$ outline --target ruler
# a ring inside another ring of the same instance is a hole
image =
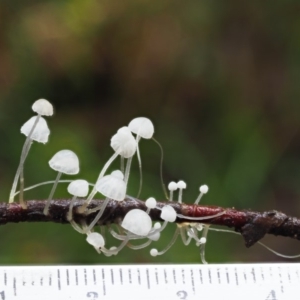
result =
[[[289,264],[231,264],[189,265],[116,265],[94,266],[58,266],[0,267],[0,300],[58,300],[77,299],[81,300],[120,299],[138,300],[151,299],[174,299],[178,300],[201,299],[206,299],[210,300],[221,299],[239,300],[243,299],[268,300],[295,300],[300,299],[300,264],[296,263]]]

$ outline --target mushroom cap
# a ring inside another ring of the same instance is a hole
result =
[[[38,114],[40,115],[47,116],[52,116],[53,114],[53,107],[51,103],[48,100],[44,99],[40,99],[36,101],[35,101],[33,105],[32,106],[32,110]]]
[[[78,174],[79,172],[79,161],[77,156],[73,151],[69,150],[63,150],[59,151],[53,156],[49,162],[50,167],[55,170],[62,173],[72,175]]]
[[[171,181],[168,186],[169,191],[173,191],[177,190],[178,186],[176,185],[178,184],[173,181]]]
[[[160,237],[160,232],[158,231],[159,232],[155,232],[148,235],[148,238],[153,241],[158,241]]]
[[[98,249],[104,247],[105,243],[105,241],[103,237],[100,233],[96,232],[92,232],[87,235],[86,241],[93,246]]]
[[[125,126],[120,128],[117,132],[111,139],[111,146],[114,150],[117,153],[125,158],[128,158],[134,155],[135,151],[136,151],[137,145],[136,141],[128,127]]]
[[[185,182],[181,180],[177,182],[177,187],[180,189],[186,189],[186,185],[187,186]]]
[[[152,221],[150,217],[145,211],[138,209],[131,209],[125,216],[122,222],[121,226],[132,233],[141,236],[147,236],[149,233],[152,227]]]
[[[155,198],[151,197],[149,198],[145,201],[145,206],[146,204],[147,208],[153,209],[155,208],[157,203]]]
[[[89,185],[87,181],[85,180],[79,179],[73,181],[69,184],[67,189],[70,194],[79,197],[86,197],[88,193],[89,189]]]
[[[162,208],[161,213],[161,217],[160,215],[161,219],[162,219],[168,222],[174,222],[176,220],[177,214],[175,210],[172,206],[168,205],[166,205]]]
[[[150,119],[143,117],[137,117],[130,122],[128,126],[131,131],[139,136],[140,136],[145,139],[151,139],[154,133],[154,128],[153,124]]]
[[[202,194],[206,194],[207,193],[209,189],[207,185],[201,185],[199,189],[199,190]]]
[[[158,254],[158,250],[154,248],[150,250],[150,255],[154,257],[156,257]]]
[[[110,175],[107,175],[98,180],[95,187],[98,192],[102,194],[108,198],[115,200],[120,201],[124,200],[126,195],[126,184],[123,179],[124,179],[124,175],[123,174],[120,170],[115,170],[117,171],[113,171]]]
[[[44,118],[40,117],[30,137],[31,140],[34,140],[41,143],[47,143],[50,132],[49,128],[48,128],[46,120]],[[33,126],[36,121],[37,116],[30,118],[26,123],[25,122],[21,128],[21,133],[22,133],[26,136],[28,136],[31,131]]]

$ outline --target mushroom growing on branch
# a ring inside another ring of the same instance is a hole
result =
[[[139,164],[140,174],[140,182],[139,191],[137,197],[139,197],[141,191],[142,185],[142,164],[138,144],[141,138],[147,139],[151,139],[154,133],[154,128],[153,124],[150,119],[143,117],[137,117],[130,122],[128,126],[131,131],[136,134],[137,151],[137,155]],[[125,182],[127,185],[129,176],[130,168],[132,157],[131,157],[128,162],[125,173]]]
[[[10,203],[14,202],[14,197],[20,174],[23,174],[23,166],[33,141],[36,141],[40,143],[47,143],[50,132],[49,128],[48,128],[46,120],[40,116],[34,116],[27,121],[21,128],[21,132],[27,137],[23,146],[20,161],[13,183],[12,188],[10,193],[9,202]],[[23,200],[22,196],[20,198],[20,203],[24,209],[26,206]],[[20,194],[22,195],[23,192],[23,175],[22,177]]]
[[[61,150],[54,155],[49,162],[49,166],[53,169],[58,172],[56,179],[49,196],[43,212],[46,216],[47,214],[48,216],[50,203],[62,173],[70,175],[74,175],[79,173],[79,161],[77,156],[73,151],[69,150]]]

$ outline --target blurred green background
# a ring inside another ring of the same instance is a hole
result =
[[[81,172],[75,177],[94,181],[103,165],[113,153],[109,145],[109,140],[119,127],[126,125],[137,115],[151,118],[155,126],[155,136],[164,147],[164,181],[184,179],[189,187],[184,193],[184,201],[191,204],[196,199],[200,184],[207,183],[211,189],[201,203],[243,209],[263,210],[276,209],[300,217],[300,136],[299,132],[300,120],[300,1],[217,1],[207,0],[169,1],[129,0],[15,1],[1,0],[0,5],[0,158],[1,200],[6,202],[19,159],[24,138],[20,133],[20,126],[32,116],[31,105],[36,99],[45,98],[51,101],[55,108],[55,116],[47,119],[51,132],[48,145],[34,144],[26,161],[25,174],[25,186],[52,179],[57,175],[48,166],[48,161],[57,150],[71,149],[80,156]],[[175,228],[171,224],[160,240],[144,250],[134,251],[126,248],[116,257],[108,258],[97,254],[71,226],[52,224],[9,224],[0,228],[0,264],[69,264],[142,263],[155,262],[178,263],[200,262],[199,250],[194,244],[184,248],[179,240],[164,256],[153,258],[148,254],[152,246],[162,250],[168,243]],[[210,262],[257,262],[282,260],[258,245],[246,250],[242,238],[236,235],[211,232],[208,238],[206,259]],[[144,180],[142,199],[152,196],[163,199],[159,176],[160,151],[153,142],[142,140],[141,146]],[[278,251],[287,254],[300,253],[300,243],[285,238],[267,237],[264,242]],[[139,174],[135,159],[130,180],[129,194],[135,196],[138,190]],[[52,187],[46,186],[25,194],[26,199],[45,199]],[[62,184],[56,193],[56,197],[67,197],[66,186]],[[108,239],[109,247],[119,243]]]

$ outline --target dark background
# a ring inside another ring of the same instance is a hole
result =
[[[300,214],[299,198],[300,192],[300,100],[300,1],[215,1],[209,0],[169,1],[129,0],[15,1],[1,0],[0,5],[0,158],[1,201],[7,201],[25,137],[19,133],[21,125],[33,115],[31,105],[36,99],[45,98],[51,101],[55,108],[55,115],[47,119],[51,132],[48,145],[34,144],[26,162],[25,173],[26,187],[38,182],[55,179],[56,174],[48,166],[48,161],[57,150],[71,149],[80,156],[81,172],[76,177],[94,181],[106,160],[113,154],[108,141],[119,127],[126,125],[136,116],[150,117],[155,126],[155,136],[162,144],[165,152],[164,165],[164,181],[184,179],[189,187],[184,194],[184,201],[191,204],[196,199],[199,185],[206,183],[211,188],[201,203],[256,210],[277,209],[296,216]],[[72,227],[53,224],[24,224],[5,225],[0,230],[0,264],[52,264],[168,262],[177,263],[200,262],[199,251],[194,244],[184,248],[179,241],[164,256],[153,258],[149,254],[150,247],[138,252],[126,248],[116,257],[108,258],[97,254]],[[229,234],[209,233],[206,259],[210,262],[250,262],[282,260],[258,245],[246,250],[241,237]],[[142,199],[152,196],[163,200],[159,177],[160,151],[153,142],[142,140],[141,145],[144,180]],[[300,252],[299,243],[282,238],[268,237],[264,241],[279,252],[295,254]],[[135,159],[130,180],[129,194],[135,195],[138,189],[139,175]],[[52,187],[46,186],[25,194],[26,199],[45,199]],[[163,234],[160,242],[151,244],[161,250],[168,243],[175,228],[169,224],[170,229]],[[65,198],[67,185],[62,184],[54,196]],[[119,244],[109,239],[109,246]]]

